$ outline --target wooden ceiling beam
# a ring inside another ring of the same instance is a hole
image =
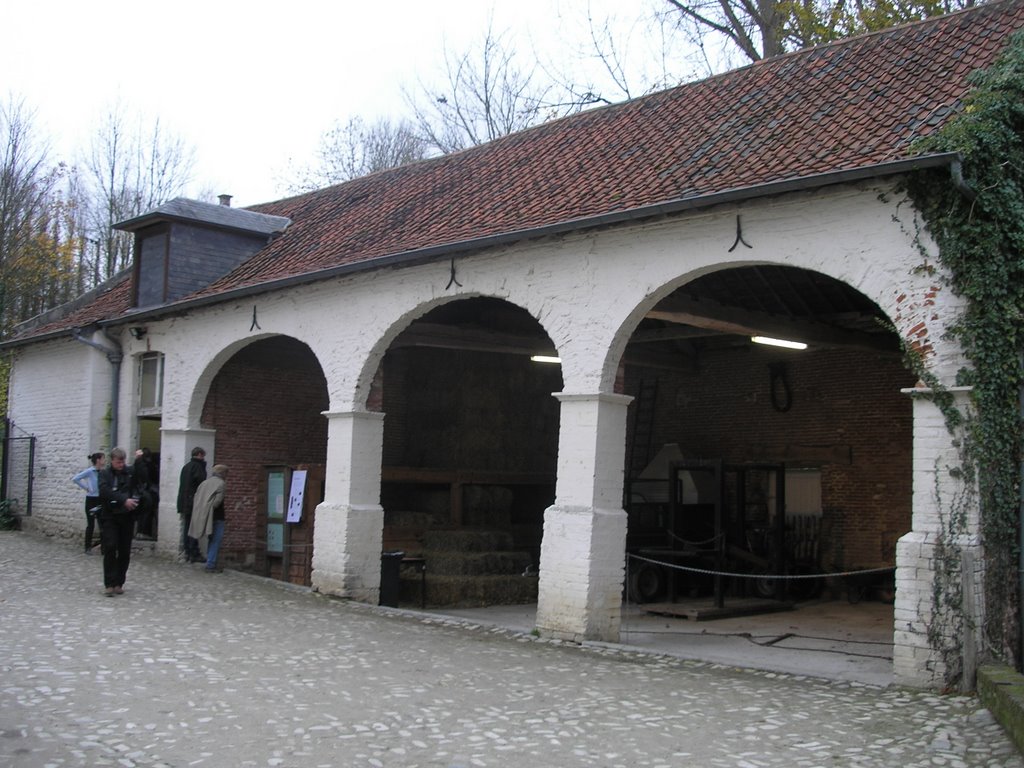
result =
[[[530,355],[552,355],[556,354],[553,344],[545,336],[508,333],[464,326],[415,322],[392,342],[391,348],[422,347]]]
[[[874,334],[838,328],[812,320],[794,319],[768,313],[727,306],[714,301],[695,299],[684,296],[674,295],[666,298],[647,314],[647,318],[704,329],[720,333],[750,336],[759,335],[805,342],[817,346],[840,347],[853,347],[877,351],[898,351],[898,343],[890,334]]]

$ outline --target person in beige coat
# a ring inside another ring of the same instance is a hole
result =
[[[228,467],[219,463],[212,468],[211,475],[198,486],[194,497],[192,513],[188,535],[200,542],[206,542],[206,561],[205,570],[209,573],[219,573],[223,569],[217,568],[217,559],[225,528],[224,499]]]

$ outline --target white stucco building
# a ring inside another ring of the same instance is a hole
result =
[[[93,449],[150,447],[160,458],[160,509],[155,551],[172,558],[178,547],[177,474],[195,444],[230,466],[227,556],[231,565],[285,578],[299,566],[316,590],[376,604],[381,594],[381,550],[497,528],[536,561],[537,630],[557,638],[617,640],[630,537],[640,533],[625,486],[661,444],[680,444],[687,459],[724,459],[723,483],[766,472],[770,494],[783,482],[765,464],[810,476],[819,496],[816,568],[895,567],[894,672],[899,683],[941,686],[949,652],[966,641],[955,631],[936,649],[930,640],[934,546],[944,531],[939,499],[953,488],[943,465],[956,460],[952,437],[901,361],[900,342],[919,350],[931,373],[949,385],[964,359],[945,334],[960,306],[939,275],[918,267],[936,252],[900,185],[907,174],[932,173],[936,183],[953,183],[956,156],[914,156],[911,142],[941,126],[968,91],[967,72],[990,63],[1024,16],[1020,3],[996,4],[767,61],[711,79],[554,122],[472,149],[248,210],[176,200],[122,226],[136,236],[136,269],[76,303],[25,326],[6,346],[16,351],[9,402],[14,434],[35,437],[30,511],[23,458],[16,456],[8,496],[19,499],[24,526],[52,535],[81,536],[80,496],[67,481]],[[308,516],[275,545],[274,468],[308,468]],[[743,508],[725,512],[727,530],[780,529],[770,501],[754,504],[752,492]],[[804,341],[806,352],[766,352],[750,343],[753,334]],[[982,570],[985,552],[975,522],[962,544]],[[654,421],[643,421],[636,399],[653,396]],[[560,367],[530,362],[538,352],[558,356]]]

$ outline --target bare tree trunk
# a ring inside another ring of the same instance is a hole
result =
[[[115,224],[141,214],[180,193],[190,181],[195,153],[180,138],[168,135],[157,119],[150,128],[143,131],[141,117],[130,121],[120,104],[112,106],[94,139],[86,164],[93,191],[94,205],[90,223],[91,235],[100,245],[103,256],[99,278],[104,281],[129,266],[132,260],[132,240],[130,236],[113,228]]]

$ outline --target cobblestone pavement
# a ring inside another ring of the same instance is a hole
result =
[[[610,648],[582,648],[452,619],[351,604],[237,573],[207,574],[200,569],[152,558],[135,558],[123,595],[107,599],[101,592],[101,559],[82,555],[77,548],[16,532],[0,534],[3,587],[0,597],[0,765],[13,767],[114,766],[277,766],[285,768],[328,766],[530,766],[871,767],[978,766],[1024,768],[1023,762],[991,715],[974,699],[747,670]]]

